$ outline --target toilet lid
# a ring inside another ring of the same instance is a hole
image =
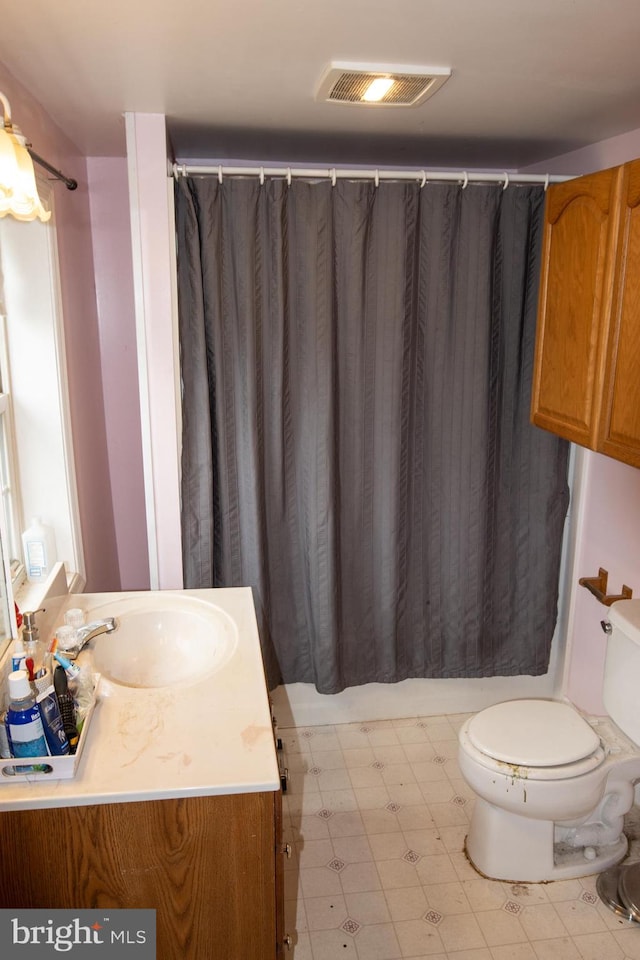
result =
[[[494,759],[508,763],[533,767],[553,767],[575,762],[589,756],[599,747],[600,741],[592,727],[569,705],[561,702],[546,700],[516,700],[500,703],[485,709],[472,718],[468,727],[468,737],[474,747]]]

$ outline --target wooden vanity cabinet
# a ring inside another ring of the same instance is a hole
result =
[[[549,187],[547,195],[538,322],[532,398],[532,421],[537,425],[577,443],[640,467],[640,160],[635,162]]]
[[[275,960],[283,955],[282,799],[279,791],[5,812],[0,813],[0,907],[87,908],[156,908],[157,960]]]

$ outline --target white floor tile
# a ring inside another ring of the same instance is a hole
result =
[[[453,915],[444,917],[438,927],[438,931],[447,952],[475,949],[487,946],[477,919],[474,915]]]
[[[378,861],[401,859],[404,854],[410,846],[407,841],[405,834],[400,832],[369,835],[368,841],[373,855],[372,859]]]
[[[574,942],[568,937],[564,938],[538,941],[533,945],[537,960],[581,960],[580,954]],[[601,958],[601,960],[607,960],[607,958]]]
[[[398,921],[394,924],[395,930],[401,949],[403,958],[426,957],[435,954],[445,954],[444,944],[436,926],[421,919]]]
[[[377,865],[383,890],[405,887],[420,886],[421,882],[414,865],[403,860],[389,860],[379,861]]]
[[[323,821],[326,825],[329,835],[333,838],[365,834],[365,825],[362,817],[359,811],[348,811],[346,812],[338,811],[325,821]]]
[[[331,839],[324,839],[312,840],[304,839],[296,845],[299,865],[301,869],[305,869],[315,867],[325,866],[334,858],[334,849]]]
[[[348,837],[337,837],[333,839],[333,847],[335,856],[347,863],[372,862],[374,859],[371,847],[368,839],[366,835],[359,835]]]
[[[381,889],[381,884],[378,871],[374,862],[348,864],[341,872],[340,877],[342,888],[345,894],[351,893],[375,891]]]
[[[309,933],[313,960],[336,960],[340,957],[346,960],[358,960],[355,942],[353,935],[340,929],[335,930],[313,931]]]
[[[363,925],[368,924],[377,924],[391,922],[392,918],[385,895],[382,891],[370,891],[366,892],[357,892],[345,894],[345,898],[348,915]]]
[[[347,918],[347,909],[343,895],[327,897],[307,898],[305,904],[306,923],[309,932],[314,931],[339,928]]]
[[[611,933],[602,933],[578,935],[573,938],[582,960],[624,960],[625,954]]]
[[[385,924],[376,923],[363,926],[357,934],[356,943],[359,960],[394,960],[400,955],[400,948],[394,927],[391,923]]]
[[[457,731],[467,715],[280,730],[292,787],[283,800],[284,841],[293,845],[294,856],[285,863],[285,925],[296,930],[291,960],[451,960],[640,960],[640,927],[623,921],[597,899],[595,877],[543,884],[503,883],[481,877],[469,862],[465,852],[465,839],[475,798],[461,776],[457,759]],[[631,837],[640,852],[640,812],[634,808]]]
[[[424,890],[420,885],[415,887],[389,889],[385,891],[386,900],[391,917],[393,921],[414,920],[421,919],[429,909],[427,900]]]

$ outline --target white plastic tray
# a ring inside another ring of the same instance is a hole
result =
[[[94,677],[95,684],[92,702],[85,717],[75,754],[64,756],[50,756],[29,758],[27,764],[23,758],[0,759],[0,785],[20,781],[33,782],[47,780],[70,779],[74,777],[84,749],[89,727],[95,707],[98,701],[97,692],[100,678]],[[42,770],[34,770],[33,766],[43,766]]]

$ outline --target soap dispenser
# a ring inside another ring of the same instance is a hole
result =
[[[23,615],[22,642],[24,650],[24,657],[32,659],[34,665],[38,670],[43,664],[44,655],[41,643],[39,639],[39,629],[36,623],[36,613],[45,612],[44,607],[34,611],[25,611]]]

